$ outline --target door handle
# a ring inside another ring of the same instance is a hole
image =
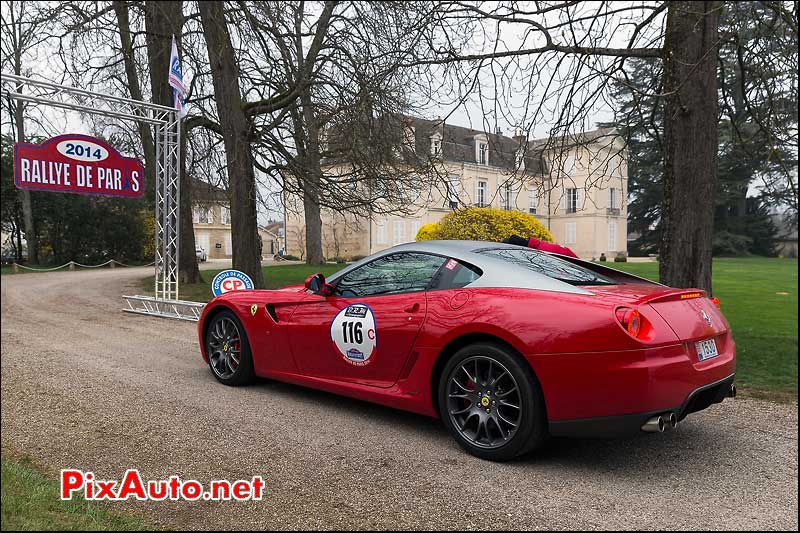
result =
[[[414,303],[413,305],[408,306],[403,309],[407,313],[416,313],[419,309],[420,307],[418,303]]]

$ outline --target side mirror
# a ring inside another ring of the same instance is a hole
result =
[[[305,288],[315,294],[318,294],[324,296],[330,296],[333,292],[333,286],[327,283],[323,274],[318,273],[310,276],[305,280]]]

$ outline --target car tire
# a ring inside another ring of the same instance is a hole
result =
[[[208,357],[209,368],[216,379],[226,385],[233,386],[244,385],[252,382],[255,376],[250,345],[246,332],[240,320],[232,311],[226,309],[212,316],[211,321],[206,329],[205,340],[206,353]]]
[[[543,396],[540,385],[532,370],[520,355],[505,346],[492,343],[475,343],[461,348],[449,360],[442,371],[438,386],[439,409],[442,420],[450,433],[460,446],[471,454],[492,461],[507,461],[532,452],[544,442],[547,436],[547,419]],[[517,405],[516,411],[511,405]]]

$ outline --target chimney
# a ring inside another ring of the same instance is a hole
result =
[[[519,128],[515,128],[514,132],[513,139],[517,144],[521,146],[525,144],[527,140],[527,136],[523,134],[522,130]]]

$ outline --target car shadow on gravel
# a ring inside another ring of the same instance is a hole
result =
[[[604,472],[619,469],[630,469],[650,472],[649,466],[655,463],[670,464],[692,462],[697,463],[712,462],[705,443],[713,442],[717,452],[736,454],[736,444],[733,439],[728,439],[724,431],[688,419],[674,430],[670,430],[662,434],[643,434],[619,439],[585,439],[551,438],[533,454],[516,459],[510,463],[533,468],[542,467],[554,467],[586,471]],[[463,454],[440,421],[429,417],[297,385],[259,378],[250,388],[260,394],[285,397],[287,401],[313,405],[333,415],[369,420],[370,427],[379,432],[383,426],[388,430],[407,432],[410,439],[423,439],[443,447],[443,452],[449,454],[454,451]]]
[[[663,477],[678,473],[689,465],[702,469],[714,466],[732,467],[733,459],[742,452],[741,441],[720,428],[704,424],[702,420],[686,420],[676,428],[662,433],[644,433],[626,438],[612,439],[588,439],[550,438],[532,457],[523,457],[518,461],[532,464],[556,466],[560,469],[568,469],[599,474],[624,470],[629,476],[650,478],[656,472]],[[653,470],[652,465],[659,465],[658,469]],[[708,453],[710,448],[714,450],[713,454]]]
[[[272,396],[283,395],[289,400],[316,404],[331,414],[331,410],[336,410],[342,415],[355,415],[359,418],[369,418],[370,422],[376,425],[385,425],[396,429],[402,427],[418,433],[422,432],[427,436],[449,439],[449,435],[439,420],[422,415],[388,407],[377,404],[302,386],[257,377],[256,383],[251,386],[259,391]]]

